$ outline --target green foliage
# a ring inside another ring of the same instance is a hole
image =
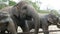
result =
[[[60,14],[56,11],[58,10],[51,10],[52,13],[58,16]]]
[[[9,1],[9,6],[12,6],[16,4],[14,1]]]
[[[1,1],[6,2],[8,0],[3,0]]]
[[[39,12],[40,12],[40,7],[38,6],[36,2],[34,2],[27,0],[28,3],[32,5],[33,5],[34,8]]]
[[[4,8],[5,7],[7,6],[4,4],[0,4],[0,9]]]
[[[40,10],[39,13],[49,13],[49,11],[45,10]]]
[[[14,1],[9,1],[9,6],[12,6],[16,4]],[[1,9],[7,6],[6,4],[0,4],[0,9]],[[3,0],[5,1],[7,0]]]

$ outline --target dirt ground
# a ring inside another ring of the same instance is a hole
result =
[[[51,25],[50,27],[49,25],[49,30],[60,30],[59,27],[58,29],[56,25]],[[60,31],[56,32],[49,32],[49,34],[60,34]],[[18,28],[18,32],[23,32],[21,28],[19,26]],[[33,29],[30,31],[33,32],[35,30]],[[39,31],[42,31],[42,29],[39,29]],[[42,34],[44,33],[40,33],[38,34]]]

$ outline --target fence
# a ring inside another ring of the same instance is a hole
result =
[[[56,32],[60,31],[60,30],[48,30],[48,31],[49,32]],[[20,32],[22,33],[17,33],[19,34],[30,33],[35,33],[33,32]],[[37,33],[42,33],[47,31],[47,29],[46,31],[40,31]]]

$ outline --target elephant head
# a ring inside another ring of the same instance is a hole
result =
[[[57,25],[57,27],[60,27],[59,23],[60,25],[60,23],[59,19],[60,21],[59,17],[53,14],[49,14],[48,19],[49,24]]]
[[[29,3],[25,1],[21,1],[13,7],[13,8],[17,9],[13,12],[12,12],[15,16],[19,17],[20,15],[20,18],[26,18],[28,16],[29,17],[33,17],[34,18],[37,14],[38,18],[39,16],[37,12],[33,6],[29,4],[27,4]]]

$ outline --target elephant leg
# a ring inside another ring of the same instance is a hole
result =
[[[44,32],[44,34],[49,34],[48,30],[47,32],[48,28],[48,25],[49,27],[47,20],[44,18],[41,19],[42,27],[42,28]]]
[[[48,26],[43,26],[42,29],[43,27],[44,34],[49,34],[48,30]]]
[[[12,34],[17,34],[16,28],[14,22],[10,19],[9,18],[8,28],[7,28],[11,33]]]
[[[5,30],[1,30],[0,34],[1,33],[2,34],[11,34],[10,33],[6,28]],[[7,33],[6,32],[7,30]]]
[[[0,32],[1,34],[5,34],[5,30],[4,30]]]
[[[3,30],[3,31],[0,32],[2,34],[9,34],[11,33],[7,30]],[[8,32],[6,33],[5,31],[6,31]]]
[[[17,34],[15,27],[13,23],[9,23],[8,28],[9,31],[13,34]]]
[[[26,27],[22,27],[23,32],[28,32],[27,28]],[[28,33],[22,33],[25,34],[30,34]]]
[[[11,34],[6,28],[5,32],[6,34]],[[6,32],[7,30],[7,33]]]

